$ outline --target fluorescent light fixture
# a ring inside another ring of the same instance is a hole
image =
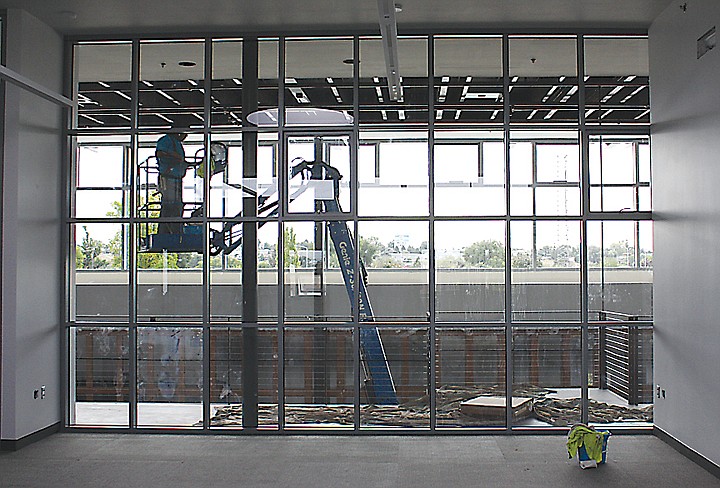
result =
[[[97,119],[93,117],[84,114],[80,114],[78,115],[94,122],[98,124],[102,125],[106,124],[104,122]]]
[[[491,120],[495,120],[497,117],[499,113],[499,110],[494,110],[494,111],[491,117]]]
[[[472,82],[472,76],[467,76],[465,82],[468,83]]]
[[[131,120],[130,117],[124,114],[115,114],[119,117],[125,120],[129,121]]]
[[[633,81],[636,77],[635,75],[631,75],[631,76],[626,77],[623,81],[628,83]]]
[[[612,109],[608,109],[599,117],[602,119],[603,119],[609,115],[615,110]]]
[[[497,101],[500,99],[501,95],[500,93],[492,92],[470,92],[465,94],[465,99],[481,99]]]
[[[373,82],[376,83],[380,83],[380,81],[379,77],[373,77]]]
[[[174,121],[163,115],[159,113],[155,113],[154,115],[171,124],[175,123],[174,122]]]
[[[110,88],[110,85],[104,82],[100,81],[98,81],[98,84],[105,88]]]
[[[558,80],[559,80],[559,83],[565,82],[563,81],[567,78],[564,76],[560,76]]]
[[[242,84],[241,80],[237,78],[232,78],[233,82],[237,85],[242,85]]]
[[[131,97],[121,91],[117,90],[116,90],[113,92],[130,101],[133,99]]]
[[[194,112],[193,111],[192,115],[201,121],[204,122],[204,118],[198,114]]]
[[[558,86],[555,86],[555,85],[551,87],[546,94],[543,99],[543,103],[544,103],[548,101],[550,96],[558,89]]]
[[[285,84],[297,84],[297,80],[295,78],[291,77],[286,77],[285,80]]]
[[[302,88],[291,87],[287,89],[293,94],[298,103],[306,103],[304,104],[310,103],[310,100],[305,93]]]
[[[438,120],[442,119],[444,111],[441,108],[440,110],[436,110],[436,120]]]
[[[383,120],[387,121],[388,120],[387,111],[385,110],[381,110],[381,115]]]
[[[450,81],[450,77],[446,76],[444,76],[441,78],[441,82],[444,83],[448,83]]]
[[[456,120],[458,120],[460,118],[461,114],[461,110],[456,110],[456,112],[454,118]]]
[[[384,97],[383,99],[382,91],[380,87],[375,87],[376,94],[379,102],[382,103],[384,102]]]
[[[549,111],[548,114],[545,115],[544,119],[548,120],[552,118],[553,114],[554,116],[556,112],[557,113],[558,110],[557,109],[553,109]]]
[[[148,81],[142,80],[142,81],[145,85],[149,87],[153,87],[154,85]]]
[[[644,85],[637,88],[623,99],[621,102],[621,103],[625,103],[626,102],[641,91],[647,87]]]
[[[518,82],[519,78],[519,77],[516,76],[512,78],[511,81],[513,83],[514,83]]]
[[[623,86],[616,86],[601,100],[601,104],[608,101],[616,94],[623,89]]]
[[[442,86],[440,87],[439,98],[439,102],[441,103],[445,102],[447,94],[448,88],[447,86]]]
[[[596,109],[588,109],[587,111],[586,109],[585,116],[586,118],[590,116],[592,114],[598,110]]]
[[[638,120],[644,117],[650,113],[650,110],[645,110],[640,114],[633,119]]]
[[[171,101],[177,105],[181,105],[180,102],[179,102],[171,96],[162,90],[154,90],[158,93],[167,99]]]
[[[386,66],[388,86],[391,101],[400,101],[402,98],[402,90],[398,56],[398,48],[397,27],[395,15],[395,7],[394,0],[377,0],[379,17],[379,25],[381,34]]]
[[[289,126],[348,126],[352,125],[354,120],[352,116],[343,111],[314,108],[306,108],[293,107],[285,109],[285,124]],[[247,116],[248,122],[259,127],[278,127],[278,108],[255,111]]]
[[[405,120],[406,118],[405,110],[399,110],[398,113],[399,120]]]
[[[570,98],[573,95],[578,91],[578,86],[576,85],[570,88],[570,89],[562,99],[561,98],[561,103],[566,103]]]
[[[333,78],[329,77],[327,77],[326,80],[329,84],[333,84],[334,82]]]
[[[198,84],[195,80],[189,79],[188,78],[187,82],[193,86],[198,86]]]
[[[528,114],[527,120],[531,120],[537,113],[538,111],[537,109],[533,109],[529,115]]]

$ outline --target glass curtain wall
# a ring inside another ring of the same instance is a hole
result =
[[[176,428],[243,432],[301,430],[309,432],[479,429],[487,431],[565,428],[580,421],[620,428],[648,427],[652,422],[652,239],[647,40],[644,36],[570,35],[436,35],[398,38],[402,91],[394,101],[388,88],[382,38],[370,36],[318,37],[240,37],[76,42],[72,47],[72,87],[79,104],[69,127],[67,304],[68,426],[140,429]]]

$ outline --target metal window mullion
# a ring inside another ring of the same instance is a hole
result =
[[[434,95],[435,91],[434,54],[434,36],[430,35],[428,41],[428,148],[428,173],[429,221],[429,232],[428,247],[429,257],[428,261],[429,273],[429,313],[430,317],[429,330],[429,387],[430,429],[435,430],[437,425],[436,404],[436,373],[437,356],[436,345],[436,294],[435,249],[434,234],[435,236],[434,207],[435,194],[434,189],[434,146],[435,142],[434,131],[435,110]]]
[[[73,183],[73,153],[68,134],[68,128],[72,127],[73,119],[77,113],[77,108],[73,107],[72,111],[64,110],[63,143],[64,148],[61,174],[63,192],[61,198],[60,207],[62,215],[60,249],[62,260],[59,264],[61,280],[59,311],[61,328],[60,349],[60,399],[62,407],[63,422],[62,427],[68,426],[75,414],[70,402],[75,400],[75,388],[74,373],[76,368],[73,360],[71,364],[71,335],[73,330],[67,326],[70,318],[70,309],[71,283],[75,281],[72,277],[72,261],[68,258],[72,256],[70,239],[71,234],[68,219],[70,213]],[[64,77],[65,93],[71,92],[73,101],[77,99],[72,67],[66,62],[64,66]],[[66,59],[75,59],[71,55],[73,51],[73,44],[67,41],[63,44]],[[6,40],[4,35],[0,41],[4,45]]]
[[[589,283],[587,229],[587,216],[590,210],[589,159],[589,137],[585,129],[585,76],[584,37],[578,34],[577,41],[578,99],[581,160],[581,202],[582,210],[580,254],[581,258],[581,301],[580,305],[581,311],[581,422],[587,424],[589,417],[589,375],[592,374],[590,364],[592,357],[590,353],[589,320]]]
[[[211,408],[211,355],[210,346],[211,342],[210,317],[210,263],[209,246],[208,207],[210,199],[210,182],[212,175],[212,169],[210,165],[210,127],[212,75],[212,50],[213,46],[211,37],[206,37],[204,51],[204,114],[203,141],[205,149],[204,167],[203,192],[202,231],[204,236],[202,261],[203,265],[202,280],[202,316],[203,358],[202,365],[203,387],[202,393],[203,429],[207,430],[210,426]]]
[[[285,113],[284,93],[285,63],[285,37],[279,37],[278,42],[278,138],[277,169],[277,177],[280,203],[278,209],[277,265],[278,279],[278,338],[278,400],[278,429],[281,433],[285,428],[285,387],[284,340],[285,317],[284,280],[284,218],[288,210],[287,169],[285,160],[287,151],[284,133]]]
[[[351,162],[350,166],[351,176],[351,212],[353,216],[353,234],[356,240],[355,250],[356,280],[363,279],[360,270],[360,240],[358,214],[358,198],[359,184],[358,179],[359,169],[360,119],[359,96],[359,83],[360,41],[358,36],[354,36],[353,41],[353,109],[355,116],[353,122],[353,133],[356,139],[351,145]],[[356,432],[360,429],[360,343],[359,310],[360,299],[359,286],[354,286],[352,299],[354,304],[352,308],[353,336],[353,427]],[[375,163],[377,168],[378,161],[377,157]]]
[[[138,375],[137,371],[138,351],[137,308],[137,227],[135,223],[137,217],[135,212],[137,196],[138,134],[139,104],[140,42],[135,38],[132,42],[131,93],[132,101],[131,105],[130,168],[129,222],[127,251],[128,257],[128,279],[129,283],[128,300],[129,327],[128,331],[129,361],[129,428],[134,431],[137,427],[137,391]]]
[[[503,119],[505,174],[506,221],[505,232],[506,247],[505,252],[505,370],[506,425],[505,432],[512,433],[513,366],[512,345],[513,332],[512,327],[512,265],[510,204],[511,206],[510,163],[510,93],[509,86],[510,82],[509,69],[509,38],[508,34],[503,34],[502,55],[503,79]]]

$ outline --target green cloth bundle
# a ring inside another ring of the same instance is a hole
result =
[[[569,458],[576,457],[579,447],[584,446],[589,458],[596,461],[598,463],[602,462],[602,451],[605,434],[583,424],[576,424],[570,431],[568,435],[567,447]]]

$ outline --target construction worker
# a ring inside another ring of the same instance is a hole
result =
[[[183,216],[182,181],[189,166],[185,158],[185,151],[182,143],[188,135],[183,131],[166,134],[157,141],[155,154],[159,173],[158,184],[161,195],[161,204],[160,217],[178,218]],[[158,224],[158,234],[182,234],[182,222],[169,222]]]

